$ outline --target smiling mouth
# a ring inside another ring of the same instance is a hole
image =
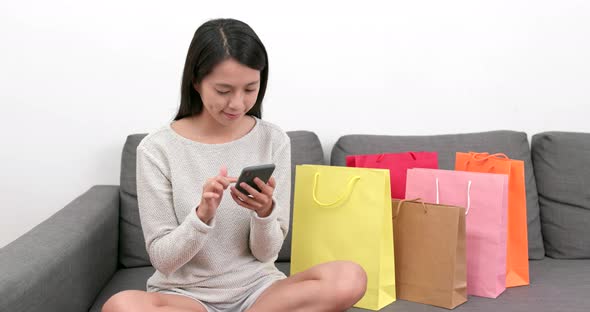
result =
[[[227,118],[231,119],[235,119],[239,117],[241,115],[237,114],[230,114],[225,112],[223,113]]]

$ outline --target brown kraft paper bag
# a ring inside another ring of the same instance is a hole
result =
[[[392,204],[392,214],[394,235],[396,291],[399,299],[452,309],[467,301],[465,212],[465,208],[452,206],[424,203],[418,200],[401,200],[393,199]]]

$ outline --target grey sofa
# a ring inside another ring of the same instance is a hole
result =
[[[438,151],[440,168],[452,170],[455,151],[484,151],[505,153],[511,158],[524,160],[526,175],[528,224],[531,285],[508,289],[496,300],[470,296],[468,302],[458,307],[456,311],[590,311],[590,134],[550,132],[533,135],[530,146],[525,133],[510,131],[495,131],[482,133],[429,136],[396,136],[350,135],[341,137],[331,152],[331,165],[344,165],[345,155],[355,154],[420,150]],[[123,149],[120,186],[108,185],[94,186],[51,217],[15,241],[0,250],[0,311],[99,311],[103,303],[116,292],[128,289],[145,289],[145,282],[154,271],[145,250],[138,214],[135,184],[135,150],[145,133],[128,136]],[[297,164],[322,164],[324,154],[320,142],[314,133],[306,131],[288,132],[292,142],[293,169]],[[386,307],[381,311],[444,311],[444,309],[416,303],[399,300]],[[291,238],[289,234],[276,263],[278,268],[288,274]],[[362,311],[354,308],[349,311]]]

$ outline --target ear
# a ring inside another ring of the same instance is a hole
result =
[[[192,82],[194,90],[200,94],[201,92],[201,86],[202,88],[201,84],[200,84],[195,81],[193,81],[193,84]]]

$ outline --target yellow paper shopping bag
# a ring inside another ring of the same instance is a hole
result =
[[[395,301],[395,271],[389,170],[311,165],[301,165],[296,167],[292,237],[291,274],[298,273],[318,264],[338,260],[352,261],[361,265],[368,275],[367,290],[364,297],[354,306],[367,309],[378,310]]]

